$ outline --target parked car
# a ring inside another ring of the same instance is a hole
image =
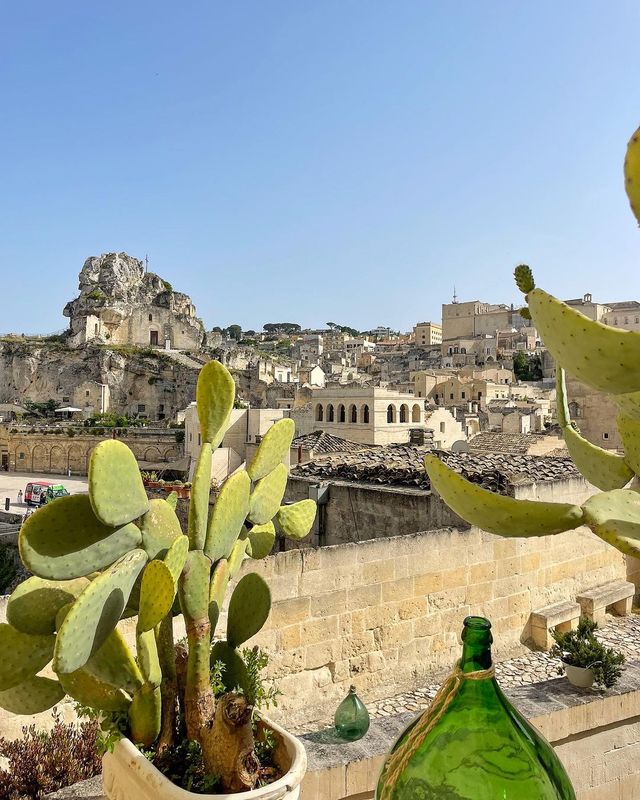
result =
[[[24,494],[24,502],[28,505],[41,505],[43,501],[43,497],[47,489],[52,485],[51,482],[41,481],[36,481],[27,483]]]
[[[41,497],[40,503],[41,505],[46,504],[52,500],[56,499],[56,498],[68,496],[70,494],[66,488],[62,484],[58,484],[49,486]]]

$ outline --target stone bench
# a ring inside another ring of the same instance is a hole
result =
[[[606,623],[606,610],[610,608],[613,613],[619,616],[627,616],[631,611],[635,588],[634,584],[623,580],[616,580],[588,590],[577,596],[577,600],[581,607],[582,613],[597,622],[600,627]]]
[[[548,650],[553,643],[553,639],[549,631],[550,627],[562,632],[576,629],[580,618],[581,610],[579,603],[571,601],[564,601],[544,607],[531,613],[531,626],[533,642],[540,649]]]

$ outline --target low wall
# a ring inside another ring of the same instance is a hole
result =
[[[474,612],[492,619],[497,658],[515,655],[529,637],[530,611],[552,602],[574,598],[583,590],[629,574],[625,557],[584,528],[551,537],[507,540],[474,528],[464,530],[446,529],[326,547],[282,552],[260,561],[245,560],[239,576],[251,570],[263,575],[271,585],[273,608],[264,630],[249,644],[258,643],[271,655],[266,677],[276,680],[283,694],[272,716],[306,730],[329,719],[353,682],[366,701],[382,699],[414,688],[451,667],[460,654],[459,634],[464,616]],[[25,720],[0,711],[0,735],[17,732]],[[133,643],[131,620],[122,623]],[[218,625],[218,636],[223,635],[224,613]]]

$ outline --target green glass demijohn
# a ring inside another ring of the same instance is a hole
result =
[[[491,656],[491,623],[482,617],[469,617],[464,620],[462,657],[428,709],[401,734],[385,763],[376,790],[375,800],[575,800],[575,794],[565,770],[549,744],[510,703],[500,689],[495,678]]]
[[[334,719],[336,731],[341,738],[350,741],[355,741],[363,737],[369,729],[370,721],[368,710],[356,693],[356,686],[351,686],[347,695],[337,708]]]

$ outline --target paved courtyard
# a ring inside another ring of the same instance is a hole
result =
[[[11,472],[0,471],[0,510],[5,511],[5,498],[10,498],[10,512],[24,514],[28,507],[24,502],[17,504],[17,494],[20,489],[24,493],[26,484],[30,481],[44,481],[55,484],[62,483],[71,494],[87,491],[87,482],[86,477],[35,473]]]

